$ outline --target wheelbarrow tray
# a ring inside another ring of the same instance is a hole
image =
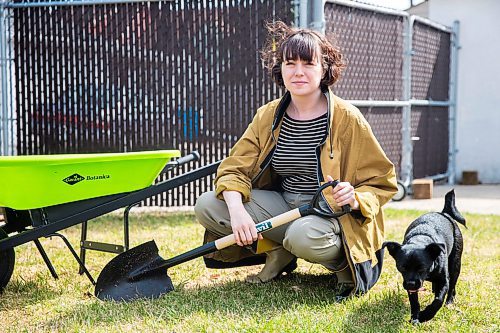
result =
[[[112,194],[100,197],[95,197],[77,201],[64,203],[57,205],[38,208],[34,208],[27,210],[17,210],[16,213],[22,221],[13,221],[7,220],[7,224],[3,228],[10,237],[0,240],[0,251],[6,250],[62,230],[80,223],[85,222],[113,211],[142,201],[151,197],[189,183],[198,179],[206,177],[215,173],[220,161],[214,163],[157,183],[142,189],[124,193]]]
[[[114,194],[134,191],[150,186],[166,164],[171,158],[180,156],[180,152],[176,150],[160,150],[124,153],[70,154],[48,155],[10,156],[0,158],[0,206],[21,210],[38,208]]]
[[[36,208],[22,209],[17,209],[10,207],[5,208],[7,219],[0,226],[0,290],[8,284],[14,265],[14,253],[13,248],[31,241],[35,242],[44,260],[54,277],[58,278],[45,252],[37,240],[42,237],[58,236],[63,239],[75,258],[79,263],[81,269],[89,278],[93,284],[93,279],[83,263],[67,240],[57,232],[80,223],[85,222],[113,211],[120,208],[127,207],[124,215],[128,215],[128,209],[140,202],[155,195],[166,192],[212,174],[216,171],[220,161],[214,163],[157,183],[126,192],[103,195],[98,197],[94,196],[84,199]],[[165,172],[173,168],[199,159],[199,154],[194,152],[169,163],[164,167],[163,161],[158,168],[161,172]],[[136,171],[127,164],[123,166],[126,170],[128,175],[136,176]],[[170,156],[178,156],[176,150]],[[115,244],[103,244],[115,246]],[[153,175],[159,173],[155,171]]]

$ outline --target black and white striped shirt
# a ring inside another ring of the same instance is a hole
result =
[[[317,162],[315,149],[325,137],[327,126],[326,113],[317,118],[309,120],[294,120],[285,113],[278,139],[276,150],[272,159],[272,166],[275,172],[282,177],[282,187],[285,191],[293,193],[314,194],[318,187],[317,172]]]

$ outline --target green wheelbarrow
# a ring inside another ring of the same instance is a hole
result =
[[[0,205],[5,219],[0,224],[0,293],[5,288],[11,277],[15,263],[15,247],[33,241],[54,278],[58,277],[38,238],[56,236],[62,239],[79,264],[81,273],[85,273],[94,285],[94,280],[69,242],[59,231],[108,213],[126,206],[124,218],[127,224],[126,239],[128,239],[128,213],[131,207],[150,197],[170,190],[214,173],[220,162],[216,162],[169,179],[153,184],[159,174],[186,163],[200,159],[197,151],[175,160],[170,159],[181,156],[177,149],[123,153],[75,154],[28,156],[0,156]],[[127,240],[122,252],[128,250]]]

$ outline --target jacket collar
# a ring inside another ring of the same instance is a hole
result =
[[[280,122],[284,115],[287,108],[291,101],[291,94],[287,90],[284,95],[281,99],[276,109],[274,118],[272,126],[272,131],[276,130],[279,126]]]
[[[328,123],[326,137],[329,141],[330,154],[329,156],[332,160],[333,156],[333,137],[331,134],[331,129],[333,126],[334,102],[333,93],[330,88],[322,89],[322,91],[327,100],[327,115]],[[274,138],[275,131],[279,126],[284,116],[286,110],[291,101],[291,95],[289,91],[286,91],[276,108],[274,119],[272,125],[271,131]]]
[[[291,101],[291,95],[289,91],[286,91],[279,103],[276,109],[274,118],[272,126],[272,132],[279,127],[280,122],[284,115],[287,108]],[[334,107],[333,94],[330,88],[327,88],[322,91],[327,99],[327,113],[328,113],[327,117],[329,121],[330,125],[332,124]],[[330,128],[328,128],[328,134],[330,134]]]

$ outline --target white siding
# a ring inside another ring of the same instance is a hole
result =
[[[457,119],[457,180],[461,179],[463,170],[474,170],[478,171],[480,181],[484,183],[500,183],[500,0],[429,0],[429,18],[440,23],[451,26],[456,19],[460,22],[460,29],[459,36],[461,48],[459,52]]]

